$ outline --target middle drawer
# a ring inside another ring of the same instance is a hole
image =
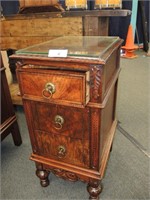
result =
[[[89,112],[89,108],[87,107],[83,109],[84,108],[74,108],[63,106],[53,105],[45,103],[37,102],[31,102],[31,108],[33,112],[32,113],[34,121],[33,122],[35,131],[36,130],[38,130],[47,132],[51,132],[57,135],[69,136],[70,137],[76,139],[89,139],[89,116],[90,118]]]

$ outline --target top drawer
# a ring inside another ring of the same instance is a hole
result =
[[[24,66],[22,69],[17,71],[18,75],[21,92],[23,98],[40,101],[47,101],[55,103],[66,104],[66,105],[70,104],[72,105],[74,104],[80,106],[85,106],[89,101],[89,72],[78,72],[62,71],[58,70],[36,69],[31,69],[27,66]]]

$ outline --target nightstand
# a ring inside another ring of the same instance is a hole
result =
[[[120,70],[120,48],[123,41],[117,37],[83,36],[76,37],[73,36],[69,37],[62,37],[40,44],[17,51],[16,54],[10,57],[17,60],[17,72],[18,80],[26,116],[33,151],[30,159],[36,162],[36,174],[40,179],[41,185],[44,187],[48,185],[49,181],[48,177],[50,172],[54,173],[57,176],[72,181],[76,181],[80,180],[88,183],[87,189],[90,195],[90,199],[98,199],[101,189],[101,181],[103,178],[115,132],[117,121],[115,115],[118,79]],[[68,49],[67,57],[48,57],[48,51],[51,49],[59,50]]]

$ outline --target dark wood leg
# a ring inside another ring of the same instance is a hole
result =
[[[99,194],[101,193],[102,189],[101,182],[97,180],[91,180],[87,187],[87,189],[90,195],[89,199],[94,199],[98,200],[99,198]]]
[[[49,184],[49,178],[48,180],[49,172],[45,170],[36,169],[38,170],[36,170],[36,174],[40,179],[40,183],[42,187],[47,187]]]
[[[14,122],[13,126],[12,131],[11,131],[14,143],[16,146],[20,146],[22,143],[22,141],[19,129],[17,121],[15,122]]]

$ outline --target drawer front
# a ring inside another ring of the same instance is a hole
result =
[[[70,103],[73,104],[84,105],[88,103],[89,99],[89,72],[68,72],[56,70],[31,70],[31,71],[24,67],[23,71],[18,73],[22,96],[25,98],[29,98],[34,100],[38,100],[55,102],[55,101],[59,103],[65,104],[65,105]]]
[[[40,156],[44,156],[44,157],[53,159],[79,166],[89,168],[89,141],[87,140],[73,139],[69,137],[56,135],[51,133],[39,131],[35,131],[36,138],[37,140],[38,152],[37,152]]]
[[[37,102],[30,102],[31,106],[33,123],[34,132],[37,143],[37,148],[38,154],[54,159],[60,160],[68,163],[86,167],[89,167],[89,129],[90,131],[89,122],[89,109],[87,108],[83,109],[79,108],[73,108],[64,106],[60,106]]]
[[[46,132],[51,132],[57,135],[62,136],[60,135],[67,136],[68,136],[75,139],[88,139],[89,137],[89,108],[82,109],[78,108],[74,108],[63,106],[52,105],[50,104],[37,102],[35,103],[32,102],[33,117],[34,121],[33,122],[35,131],[36,130],[38,130]]]

